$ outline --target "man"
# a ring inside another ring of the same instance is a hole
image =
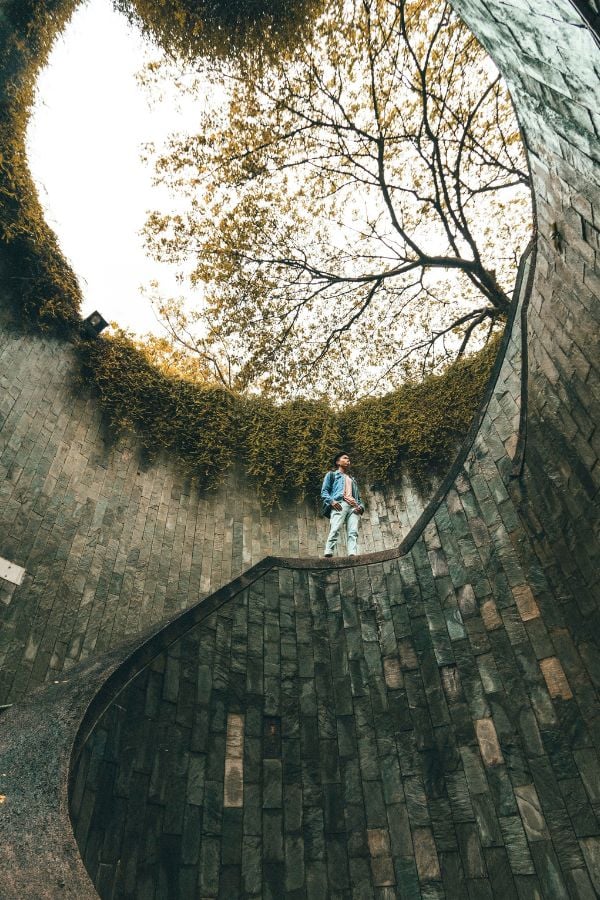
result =
[[[364,510],[357,483],[348,473],[351,463],[349,456],[345,451],[341,451],[336,456],[334,460],[335,471],[327,473],[324,479],[321,494],[325,506],[331,507],[330,529],[324,553],[324,557],[332,557],[338,538],[340,529],[344,523],[346,528],[348,556],[354,556],[357,552],[357,543],[359,522]]]

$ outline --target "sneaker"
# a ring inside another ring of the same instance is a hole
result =
[[[324,558],[329,558],[333,556],[333,554],[331,553],[325,553],[324,556]]]

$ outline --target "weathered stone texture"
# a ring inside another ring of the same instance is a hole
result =
[[[232,475],[218,491],[203,492],[200,485],[180,472],[176,461],[162,457],[152,462],[144,461],[133,434],[116,439],[104,427],[97,403],[87,388],[78,382],[74,353],[63,343],[20,335],[6,329],[0,339],[0,555],[26,568],[27,574],[20,588],[0,578],[2,626],[0,637],[0,703],[22,697],[25,691],[92,654],[102,652],[165,617],[185,609],[268,554],[287,556],[320,556],[329,524],[317,514],[316,497],[268,512],[262,509],[252,485]],[[395,547],[421,514],[424,500],[406,478],[398,486],[371,493],[366,485],[367,511],[361,523],[360,546],[365,553]]]
[[[600,150],[598,17],[597,5],[584,0],[532,3],[527,0],[455,0],[455,6],[490,52],[508,80],[526,141],[534,189],[538,236],[538,251],[535,283],[528,316],[529,341],[528,444],[524,478],[518,487],[540,557],[556,589],[581,597],[587,614],[598,613],[600,598],[598,567],[600,456],[598,425],[600,418]],[[592,626],[598,634],[600,623],[596,615]]]
[[[84,862],[102,897],[127,897],[132,885],[154,885],[155,897],[395,897],[538,896],[591,896],[600,839],[596,782],[600,777],[590,680],[506,490],[512,471],[500,437],[518,426],[520,328],[517,320],[497,388],[468,460],[431,521],[406,556],[344,569],[277,566],[160,654],[121,693],[99,721],[77,764],[71,810]],[[236,763],[233,794],[231,764]]]

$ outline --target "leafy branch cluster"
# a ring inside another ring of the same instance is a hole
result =
[[[488,380],[497,350],[497,340],[492,340],[482,351],[452,363],[442,375],[431,375],[421,382],[409,382],[384,397],[363,399],[338,411],[323,400],[294,400],[278,405],[267,399],[238,394],[219,386],[196,383],[162,371],[150,360],[144,347],[123,334],[82,344],[85,377],[96,386],[102,408],[115,431],[135,428],[148,454],[164,451],[177,457],[207,488],[217,483],[231,466],[241,466],[254,480],[267,507],[287,496],[302,496],[316,489],[335,452],[343,446],[355,455],[360,476],[373,482],[396,481],[404,470],[420,481],[447,466],[469,427]]]
[[[34,98],[37,74],[46,62],[56,38],[62,31],[81,0],[4,0],[0,16],[0,83],[3,88],[3,100],[0,106],[0,245],[2,252],[2,274],[14,313],[30,326],[67,335],[78,328],[81,293],[76,277],[63,256],[54,233],[46,222],[27,163],[26,130]],[[253,38],[256,42],[267,34],[274,53],[278,40],[283,46],[299,33],[301,19],[305,21],[311,4],[284,0],[265,0],[261,2],[196,2],[192,0],[170,0],[160,3],[137,0],[115,0],[116,7],[165,46],[180,53],[225,52]],[[270,26],[265,30],[265,15]]]
[[[258,51],[262,57],[274,57],[301,40],[311,20],[323,6],[323,0],[160,0],[114,0],[116,8],[125,14],[131,23],[137,26],[148,36],[156,40],[169,53],[181,58],[196,59],[200,56],[224,58],[241,51]]]

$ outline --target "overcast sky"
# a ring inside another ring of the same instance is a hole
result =
[[[138,288],[153,279],[159,280],[163,296],[181,293],[174,281],[174,269],[147,259],[139,233],[149,208],[165,208],[169,201],[165,191],[151,185],[152,170],[140,161],[141,144],[149,140],[159,141],[185,121],[190,128],[191,109],[178,110],[168,100],[150,107],[146,93],[136,82],[135,75],[147,59],[156,57],[156,51],[113,9],[110,0],[91,0],[78,8],[65,32],[57,41],[48,64],[38,80],[38,97],[31,119],[29,131],[29,161],[50,226],[57,232],[61,247],[78,276],[84,295],[83,316],[97,308],[106,318],[142,333],[155,325],[154,316]]]

